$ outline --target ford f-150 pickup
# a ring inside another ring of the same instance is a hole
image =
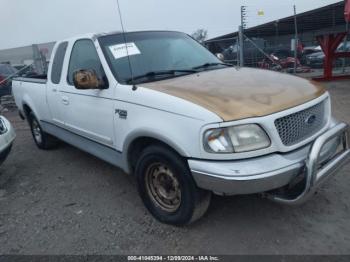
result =
[[[184,33],[163,31],[100,34],[91,34],[56,42],[47,74],[33,78],[18,78],[13,81],[13,92],[21,117],[28,120],[35,143],[41,149],[50,149],[62,140],[96,156],[134,175],[137,181],[139,193],[147,209],[159,220],[166,223],[180,225],[187,224],[201,217],[208,208],[212,194],[229,195],[261,193],[268,198],[279,203],[293,205],[302,203],[311,197],[322,182],[329,178],[349,160],[349,130],[347,125],[332,118],[330,94],[315,82],[290,75],[258,69],[234,67],[222,62],[201,45]]]

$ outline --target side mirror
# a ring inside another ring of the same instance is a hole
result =
[[[73,80],[74,86],[78,89],[86,90],[87,89],[103,89],[105,88],[105,84],[103,80],[98,78],[96,71],[92,69],[81,69],[83,70],[78,70],[73,73]]]
[[[223,54],[221,53],[217,53],[216,56],[219,60],[224,61],[225,59]]]

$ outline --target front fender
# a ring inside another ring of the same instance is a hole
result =
[[[141,130],[136,130],[130,133],[126,138],[123,147],[123,152],[127,152],[128,149],[131,143],[138,138],[142,137],[146,137],[155,139],[160,141],[166,144],[172,148],[179,154],[184,157],[190,157],[190,155],[184,148],[180,146],[180,144],[166,136],[162,134],[160,134],[156,131],[154,130],[140,129]]]
[[[151,138],[159,141],[167,145],[175,151],[180,155],[184,157],[190,157],[190,153],[186,151],[186,149],[185,148],[181,146],[180,142],[170,138],[165,135],[160,133],[156,130],[155,130],[144,128],[136,130],[135,130],[128,134],[124,142],[122,152],[123,152],[123,156],[124,166],[128,168],[128,153],[130,146],[133,142],[134,141],[139,138]],[[124,170],[127,172],[130,170]]]

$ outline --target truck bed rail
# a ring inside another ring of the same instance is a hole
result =
[[[44,79],[44,76],[39,76],[37,77],[18,77],[13,79],[13,81],[18,81],[27,82],[36,83],[45,84],[47,82],[47,78],[46,75]]]

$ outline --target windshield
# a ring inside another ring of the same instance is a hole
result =
[[[125,34],[134,79],[136,83],[159,80],[166,78],[174,77],[187,74],[194,73],[194,69],[202,68],[202,70],[214,69],[225,65],[220,65],[222,62],[218,59],[204,47],[187,35],[183,33],[173,32],[137,32]],[[121,83],[130,83],[131,77],[123,34],[116,34],[99,37],[99,41],[108,63],[116,79]]]

